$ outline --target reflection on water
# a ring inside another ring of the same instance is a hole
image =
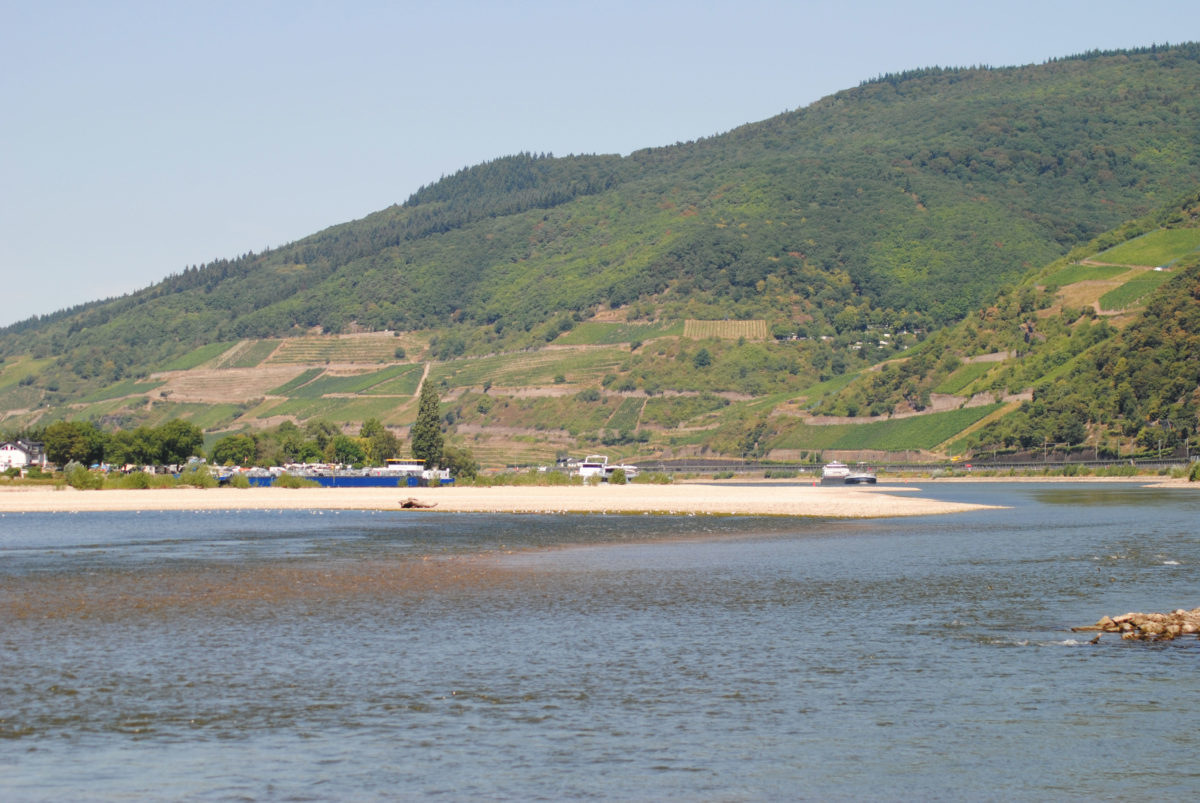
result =
[[[1068,630],[1107,614],[1198,606],[1195,495],[1123,486],[931,485],[930,495],[1011,505],[1011,509],[950,516],[858,522],[732,518],[609,516],[483,516],[418,513],[282,513],[33,515],[0,517],[0,771],[8,798],[392,798],[441,794],[457,798],[915,798],[1180,797],[1197,788],[1197,771],[1170,756],[1192,755],[1200,745],[1182,702],[1195,696],[1200,643],[1089,645]]]

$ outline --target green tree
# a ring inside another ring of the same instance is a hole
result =
[[[340,430],[336,424],[324,419],[311,419],[306,423],[305,432],[308,439],[315,441],[318,451],[324,452],[335,435],[339,434]]]
[[[156,430],[159,446],[159,461],[164,464],[177,464],[186,462],[190,457],[200,454],[203,446],[203,432],[198,426],[180,419],[171,419]]]
[[[452,476],[458,480],[473,480],[478,476],[479,465],[475,460],[473,453],[466,447],[450,446],[443,447],[441,464],[450,471]]]
[[[341,464],[360,465],[366,461],[366,450],[361,440],[339,433],[331,439],[326,451],[326,455],[330,461]]]
[[[60,421],[47,426],[44,435],[46,454],[49,461],[61,466],[71,462],[76,462],[86,465],[99,462],[104,458],[104,436],[95,425],[89,422]]]
[[[218,440],[214,446],[210,455],[210,462],[216,465],[248,465],[254,463],[257,453],[257,446],[256,439],[250,435],[241,433],[228,435]]]
[[[418,402],[417,418],[411,429],[410,439],[413,456],[424,462],[426,468],[433,468],[439,463],[442,454],[444,439],[441,427],[441,418],[439,410],[439,397],[436,389],[432,383],[426,381],[422,386]]]
[[[155,431],[147,427],[139,427],[134,430],[121,430],[111,434],[105,447],[105,457],[109,462],[119,465],[144,465],[157,463],[159,454],[159,441]]]
[[[379,419],[372,418],[364,421],[359,433],[359,437],[364,443],[366,451],[366,458],[372,465],[381,465],[386,459],[398,457],[400,450],[400,441],[392,432],[385,427]]]

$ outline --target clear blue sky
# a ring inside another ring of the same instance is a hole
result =
[[[417,188],[468,165],[515,152],[619,153],[712,135],[795,108],[884,73],[929,66],[1019,65],[1086,51],[1200,40],[1200,17],[1193,2],[1086,0],[988,3],[797,0],[544,2],[397,1],[77,2],[0,0],[0,326],[79,303],[134,291],[191,265],[280,245],[404,200]]]

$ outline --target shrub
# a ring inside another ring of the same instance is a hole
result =
[[[251,486],[249,479],[246,475],[240,472],[234,472],[231,476],[228,483],[230,487],[245,489],[250,488]]]
[[[218,480],[210,472],[207,466],[203,464],[191,464],[182,471],[178,478],[178,484],[191,486],[199,488],[211,488],[218,486]]]
[[[272,487],[287,488],[311,488],[320,487],[319,483],[314,480],[307,478],[285,473],[274,479],[272,483]]]
[[[130,473],[119,476],[116,480],[116,484],[123,489],[147,489],[151,487],[150,476],[142,471],[135,471]]]
[[[647,484],[671,484],[673,480],[671,475],[664,472],[644,472],[639,474],[632,479],[632,483]]]
[[[66,483],[72,487],[81,490],[93,490],[101,488],[105,482],[102,474],[89,471],[87,467],[77,462],[71,462],[66,465],[63,473]]]
[[[1193,482],[1200,481],[1200,461],[1195,461],[1191,463],[1188,475],[1188,481]]]
[[[615,468],[609,477],[608,481],[612,484],[627,484],[628,480],[625,470],[620,468]]]

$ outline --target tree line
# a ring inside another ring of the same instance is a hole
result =
[[[362,422],[357,435],[347,434],[339,425],[324,419],[310,419],[302,427],[288,420],[273,428],[259,431],[226,434],[215,442],[205,455],[203,429],[178,417],[156,427],[144,426],[129,430],[104,431],[91,421],[58,421],[39,429],[10,434],[43,443],[48,461],[62,467],[74,462],[85,466],[104,464],[119,466],[177,466],[202,456],[216,466],[277,466],[286,464],[324,462],[355,466],[382,465],[389,459],[404,457],[400,438],[375,417]],[[469,450],[445,445],[439,395],[433,384],[425,383],[419,398],[417,419],[411,430],[410,454],[430,468],[438,466],[450,469],[457,476],[472,478],[479,468]]]

